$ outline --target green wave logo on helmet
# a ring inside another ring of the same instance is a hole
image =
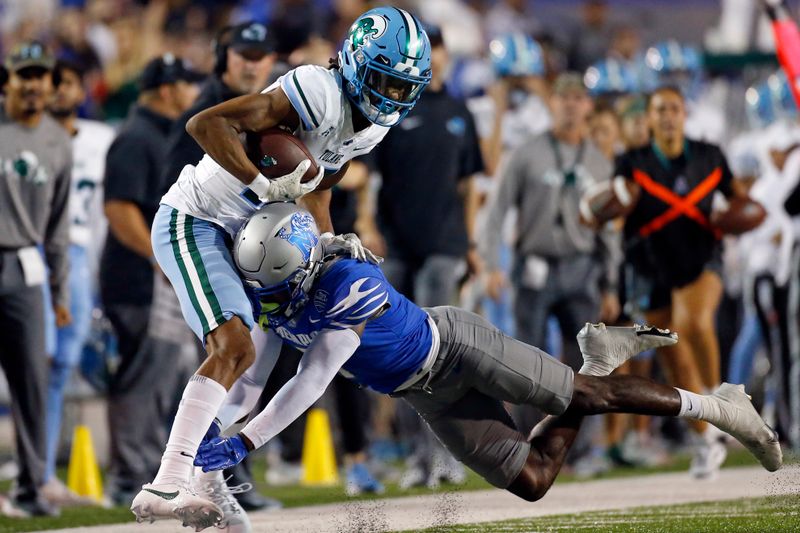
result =
[[[386,21],[381,17],[373,15],[368,15],[357,20],[351,27],[349,34],[349,38],[354,48],[356,48],[364,45],[367,39],[376,39],[383,35],[387,27]]]

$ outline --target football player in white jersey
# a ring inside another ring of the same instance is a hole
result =
[[[267,201],[298,199],[312,213],[322,231],[332,231],[329,212],[330,188],[343,174],[350,159],[369,152],[412,108],[430,79],[430,42],[420,22],[408,12],[388,6],[363,13],[350,28],[335,64],[327,69],[315,66],[301,66],[287,73],[260,94],[242,96],[203,111],[188,121],[187,129],[206,153],[197,166],[186,165],[176,183],[163,198],[152,231],[154,257],[176,290],[187,323],[205,344],[208,356],[186,387],[155,482],[144,485],[130,507],[139,519],[177,518],[199,529],[220,523],[225,505],[221,499],[219,505],[194,492],[189,484],[194,454],[235,382],[255,361],[255,350],[249,333],[253,325],[252,308],[230,254],[230,241],[248,217]],[[265,178],[247,157],[239,134],[262,131],[279,126],[294,132],[305,144],[320,167],[320,173],[309,183],[299,182],[312,162],[303,160],[292,174],[272,179]],[[335,238],[330,234],[322,239],[325,246],[345,246],[363,260],[365,252],[356,238]]]
[[[103,239],[102,183],[104,174],[106,153],[114,137],[114,130],[101,122],[77,118],[78,108],[85,99],[81,66],[60,60],[56,65],[54,75],[56,90],[49,108],[50,113],[69,133],[72,138],[73,159],[71,193],[69,202],[70,216],[70,273],[69,278],[71,323],[55,332],[55,344],[49,378],[47,405],[46,481],[42,494],[55,505],[87,504],[97,503],[72,493],[55,475],[55,462],[61,426],[63,395],[72,371],[78,363],[90,326],[98,251]],[[49,321],[48,328],[56,329],[54,319]]]

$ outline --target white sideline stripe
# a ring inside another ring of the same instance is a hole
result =
[[[193,291],[208,324],[209,331],[219,326],[216,320],[212,309],[203,289],[197,270],[191,257],[185,237],[185,225],[186,215],[179,212],[176,219],[176,230],[178,245],[184,265],[190,280]]]

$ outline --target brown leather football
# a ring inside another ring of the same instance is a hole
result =
[[[760,225],[766,217],[767,213],[761,204],[749,198],[741,197],[733,197],[728,200],[728,205],[727,209],[712,212],[710,222],[724,234],[738,235],[749,231]]]
[[[618,176],[613,179],[595,184],[587,189],[582,198],[580,207],[581,219],[585,223],[591,225],[603,224],[618,217],[627,216],[635,207],[641,194],[641,188],[637,183]]]
[[[293,172],[299,163],[306,159],[311,160],[311,165],[301,179],[303,183],[313,179],[317,175],[319,168],[315,160],[302,141],[287,131],[277,128],[273,128],[263,132],[246,135],[246,151],[250,160],[254,163],[262,174],[268,178],[280,177]]]

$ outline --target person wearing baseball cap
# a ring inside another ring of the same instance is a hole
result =
[[[510,155],[501,173],[497,191],[490,204],[486,228],[503,228],[507,214],[514,206],[519,211],[515,229],[520,241],[516,244],[513,271],[517,274],[509,278],[500,265],[501,231],[486,231],[479,243],[481,254],[488,266],[488,295],[499,299],[504,287],[510,284],[516,295],[514,310],[516,337],[529,344],[541,346],[546,344],[547,321],[549,316],[556,316],[563,331],[569,331],[586,322],[614,321],[619,312],[619,301],[616,293],[620,255],[618,237],[610,232],[596,233],[580,224],[579,204],[582,191],[591,184],[610,179],[612,164],[590,139],[588,119],[593,109],[593,103],[580,73],[568,72],[562,74],[554,81],[548,101],[552,119],[552,128],[540,134],[528,136]],[[581,360],[579,348],[574,338],[565,337],[563,348],[564,362],[578,368]]]
[[[48,283],[57,326],[61,327],[70,323],[68,277],[69,216],[68,201],[70,188],[72,151],[69,136],[45,111],[53,91],[52,73],[54,58],[41,42],[29,41],[15,45],[3,61],[8,76],[3,83],[5,98],[0,105],[0,185],[0,230],[0,365],[8,379],[13,406],[12,415],[16,430],[17,453],[20,470],[14,494],[15,503],[25,515],[51,515],[59,513],[45,498],[41,490],[45,480],[46,431],[45,427],[48,360],[45,343],[45,320],[43,286]]]
[[[139,79],[139,86],[141,91],[145,92],[158,88],[163,85],[177,84],[181,82],[185,82],[189,84],[194,84],[199,83],[206,78],[203,74],[192,70],[186,67],[182,59],[168,53],[153,59],[144,67]]]
[[[110,147],[106,158],[104,207],[110,230],[100,259],[99,288],[105,311],[117,335],[121,364],[110,385],[109,404],[111,447],[109,486],[112,499],[119,504],[128,504],[133,495],[153,474],[152,468],[158,467],[150,458],[160,456],[160,448],[154,451],[151,443],[160,443],[160,421],[164,416],[156,391],[166,390],[170,372],[141,372],[155,352],[150,339],[149,317],[152,306],[155,280],[150,237],[150,228],[162,195],[162,170],[166,162],[167,137],[174,121],[192,105],[198,93],[198,74],[187,68],[181,59],[170,53],[151,59],[144,68],[139,78],[140,95],[127,120]]]

